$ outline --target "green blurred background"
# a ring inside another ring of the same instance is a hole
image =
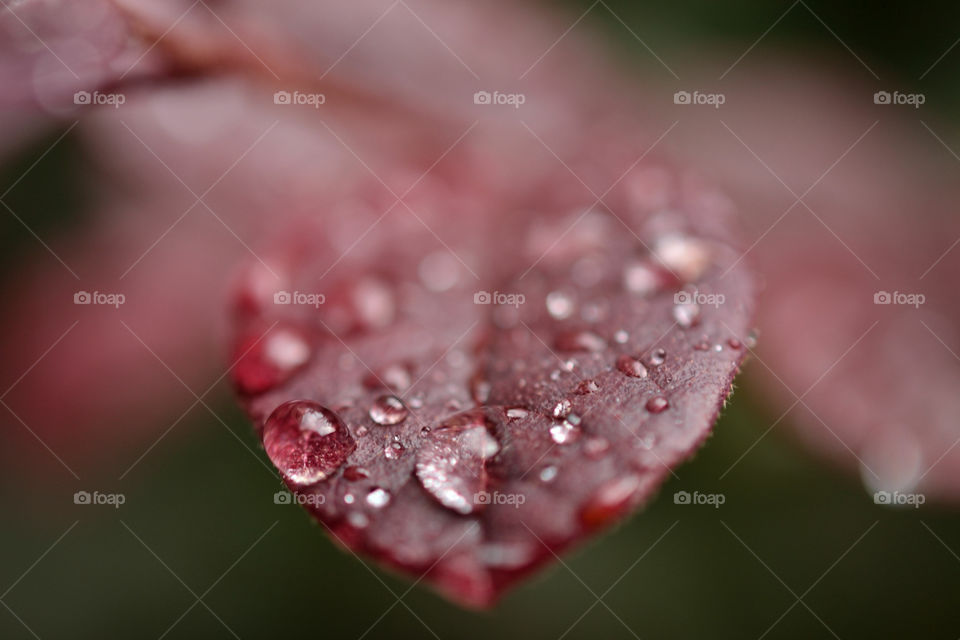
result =
[[[269,637],[612,638],[793,638],[960,637],[960,556],[960,511],[929,504],[915,510],[876,507],[856,475],[831,468],[796,445],[782,422],[721,481],[720,477],[779,415],[775,407],[739,388],[709,442],[664,488],[646,511],[577,552],[509,595],[499,607],[487,613],[465,612],[429,592],[383,572],[334,547],[320,529],[298,507],[273,503],[278,481],[254,456],[269,465],[243,416],[222,388],[211,403],[233,434],[199,406],[120,483],[111,468],[100,479],[86,473],[81,486],[52,466],[48,483],[8,475],[0,492],[0,507],[5,515],[0,541],[0,638],[190,638]],[[860,5],[811,2],[794,6],[763,39],[763,47],[849,61],[849,54],[814,13],[882,77],[920,88],[943,119],[957,102],[960,49],[950,52],[928,77],[918,79],[960,36],[960,6]],[[608,7],[666,59],[691,47],[743,51],[792,5],[788,3],[743,2],[734,7],[703,1],[640,7],[626,0],[607,0]],[[74,170],[84,157],[76,139],[67,138],[7,198],[16,211],[19,201],[44,214],[32,225],[41,237],[80,224],[84,189]],[[583,20],[608,33],[608,43],[625,63],[649,68],[651,56],[601,3]],[[0,258],[7,273],[36,242],[13,218],[0,216]],[[41,139],[3,167],[0,184],[10,184],[51,144],[53,137]],[[121,508],[76,506],[72,496],[77,489],[123,492],[127,501]],[[674,505],[671,495],[680,490],[724,494],[721,508]],[[572,20],[594,3],[566,2]]]

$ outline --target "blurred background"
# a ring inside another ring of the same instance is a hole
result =
[[[201,403],[173,377],[165,396],[173,411],[137,411],[137,424],[107,425],[90,435],[62,424],[69,437],[52,442],[31,436],[13,393],[0,422],[9,438],[2,452],[0,565],[0,638],[163,637],[257,637],[622,638],[789,638],[960,637],[960,510],[947,494],[913,509],[877,505],[855,466],[839,463],[801,443],[793,416],[765,386],[740,381],[711,439],[643,511],[515,590],[494,610],[466,612],[429,592],[336,548],[302,509],[273,501],[281,487],[248,422],[221,379]],[[957,140],[960,7],[945,3],[923,9],[898,5],[868,7],[823,2],[769,3],[750,1],[731,7],[708,2],[678,2],[648,8],[624,0],[586,1],[544,7],[560,23],[586,32],[651,96],[650,129],[663,131],[677,115],[668,97],[678,90],[718,90],[766,83],[756,61],[778,60],[784,78],[798,78],[797,94],[817,96],[817,118],[861,108],[870,113],[872,91],[897,89],[926,96],[922,113],[897,113],[912,127],[922,118],[944,141]],[[44,254],[44,239],[63,247],[95,217],[87,184],[89,138],[67,134],[59,124],[31,127],[5,150],[0,178],[1,199],[29,222],[29,230],[13,215],[0,215],[0,242],[6,295],[23,295],[16,285],[22,265]],[[705,139],[694,124],[663,144],[663,152],[702,161],[700,169],[724,188],[731,180],[718,145],[697,154]],[[949,182],[960,170],[939,140],[916,126],[916,140],[941,163],[927,171],[926,160],[901,160]],[[723,494],[721,507],[674,504],[677,491]],[[824,154],[799,193],[858,136],[857,129]],[[77,491],[122,495],[122,506],[74,504]],[[55,319],[64,329],[73,321],[39,305],[32,313],[38,326]],[[6,375],[4,389],[44,374],[40,366]],[[49,410],[70,420],[58,388],[47,389]],[[193,389],[204,390],[227,365],[213,361]],[[10,345],[26,338],[27,322],[7,328]],[[756,361],[747,363],[748,377],[765,373]],[[789,144],[759,156],[792,153]],[[71,372],[75,377],[98,377],[96,370]],[[837,95],[836,105],[820,105],[822,96]],[[863,97],[863,106],[850,106],[850,96]],[[840,92],[859,83],[865,91]]]

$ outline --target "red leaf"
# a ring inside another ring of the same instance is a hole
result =
[[[233,378],[274,462],[290,489],[311,497],[302,501],[342,544],[432,583],[448,597],[470,606],[490,606],[507,587],[595,530],[612,524],[647,500],[667,474],[707,437],[745,352],[740,346],[751,317],[753,286],[742,266],[725,273],[739,255],[729,246],[728,210],[716,193],[660,167],[640,164],[598,205],[573,193],[566,172],[506,197],[427,179],[406,200],[411,208],[380,215],[391,204],[366,196],[344,204],[322,226],[302,226],[265,259],[290,265],[274,291],[265,291],[256,277],[238,291],[239,360]],[[325,436],[303,421],[297,438],[290,430],[291,406],[324,413]],[[302,341],[275,352],[278,362],[263,359],[279,332],[302,331]],[[656,202],[655,193],[668,193],[667,202]],[[603,169],[615,178],[623,167]]]

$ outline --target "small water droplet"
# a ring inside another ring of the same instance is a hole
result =
[[[363,425],[359,425],[355,430],[356,435],[359,437],[365,436],[368,432],[368,431],[367,427]]]
[[[614,341],[619,344],[623,344],[627,342],[629,338],[629,334],[625,330],[621,329],[615,332],[613,337]]]
[[[552,413],[555,418],[561,419],[569,415],[572,410],[572,405],[569,399],[563,399],[554,406]]]
[[[565,351],[588,351],[597,352],[602,350],[606,347],[606,343],[604,339],[595,333],[584,330],[579,331],[565,332],[559,334],[556,339],[555,344],[558,349]]]
[[[742,344],[739,339],[733,338],[729,338],[727,343],[730,348],[734,350],[741,350]]]
[[[524,418],[528,416],[529,412],[523,408],[516,407],[514,408],[510,408],[506,410],[506,416],[512,420]]]
[[[545,467],[540,471],[539,476],[540,480],[546,483],[550,482],[556,478],[558,471],[557,467],[553,465],[550,465]]]
[[[756,330],[750,330],[745,338],[744,342],[748,348],[752,349],[756,347],[757,343],[757,334]]]
[[[649,374],[646,368],[639,360],[627,355],[620,355],[616,361],[616,366],[618,370],[628,376],[636,378],[645,378]]]
[[[705,338],[698,341],[698,342],[693,345],[694,350],[701,351],[707,351],[710,347],[708,340]]]
[[[575,392],[579,395],[586,395],[594,392],[600,389],[599,385],[595,381],[591,380],[584,380],[577,385]]]
[[[566,293],[561,291],[553,291],[548,294],[546,298],[546,307],[551,317],[557,320],[562,320],[571,316],[575,309],[575,305],[572,297]]]
[[[356,481],[364,479],[369,476],[369,471],[362,467],[354,465],[344,468],[344,478],[349,481]]]
[[[447,251],[441,250],[430,254],[423,258],[418,267],[418,276],[425,287],[429,290],[435,292],[440,292],[448,290],[456,284],[460,276],[460,266],[456,258]]]
[[[558,444],[568,444],[576,441],[579,437],[581,433],[579,427],[568,419],[561,423],[551,427],[549,431],[552,440]],[[577,422],[580,422],[578,417]]]
[[[581,521],[589,527],[603,527],[624,513],[630,506],[634,497],[641,486],[641,482],[638,476],[632,474],[611,480],[599,487],[581,510]]]
[[[231,372],[234,382],[240,391],[247,394],[259,394],[274,388],[288,379],[295,371],[309,360],[311,355],[311,348],[305,337],[297,331],[287,328],[278,328],[263,337],[259,334],[252,335],[240,341],[236,347],[238,359]]]
[[[392,460],[399,459],[403,454],[405,450],[402,444],[398,442],[391,442],[385,447],[384,452],[385,457]]]
[[[584,444],[584,452],[589,456],[593,458],[599,457],[609,449],[610,444],[605,438],[599,437],[590,437]]]
[[[477,371],[471,378],[469,382],[471,395],[475,403],[480,404],[488,403],[492,389],[491,383],[483,376],[482,372]]]
[[[659,395],[653,397],[648,400],[645,406],[650,413],[657,414],[662,412],[669,408],[669,402],[666,397]]]
[[[661,348],[657,348],[651,352],[648,360],[648,364],[655,367],[661,365],[665,362],[666,356],[666,351]]]
[[[645,262],[633,261],[626,266],[623,273],[623,285],[626,290],[637,295],[646,296],[658,290],[663,285],[663,279],[660,273],[649,264]]]
[[[700,306],[695,302],[675,304],[672,310],[672,314],[675,321],[683,328],[690,328],[699,322],[700,314]]]
[[[363,383],[367,389],[378,389],[385,386],[390,389],[396,392],[401,392],[406,390],[411,384],[411,375],[407,367],[401,364],[393,364],[386,367],[377,373],[369,372],[364,376]]]
[[[349,505],[354,503],[355,501],[355,497],[352,493],[348,493],[344,495],[343,499],[344,503]]]
[[[398,424],[405,420],[409,412],[398,397],[391,395],[384,395],[377,398],[374,402],[369,411],[370,418],[377,424],[386,426]]]
[[[384,489],[379,487],[370,491],[366,497],[366,503],[377,509],[385,507],[391,501],[391,494]]]
[[[659,261],[686,282],[692,282],[700,278],[709,264],[710,254],[707,245],[701,240],[678,233],[670,233],[659,238],[655,243],[654,252]]]
[[[274,410],[264,425],[262,436],[264,446],[268,456],[287,481],[298,486],[306,486],[326,479],[341,466],[357,446],[344,424],[336,414],[321,405],[307,401],[293,401],[282,404]]]
[[[352,526],[358,529],[362,529],[369,525],[369,518],[364,514],[360,512],[350,512],[347,517],[348,523]]]

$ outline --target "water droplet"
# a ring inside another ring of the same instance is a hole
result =
[[[609,449],[610,444],[605,438],[599,437],[590,437],[584,444],[584,452],[593,459],[599,457]]]
[[[423,488],[444,506],[458,513],[467,514],[474,512],[485,503],[477,498],[487,487],[486,461],[497,454],[500,448],[499,444],[490,432],[492,425],[482,410],[472,410],[450,417],[430,433],[430,437],[424,441],[417,455],[416,474]]]
[[[661,274],[649,264],[645,262],[633,261],[626,266],[623,273],[623,285],[626,290],[637,295],[646,296],[658,290],[663,285],[663,279]]]
[[[551,427],[549,431],[552,440],[558,444],[568,444],[574,442],[579,438],[581,431],[577,425],[579,422],[579,418],[575,416],[570,416],[578,418],[573,423],[569,418],[561,423]]]
[[[506,415],[510,420],[521,419],[527,417],[529,413],[526,409],[517,407],[515,408],[510,408],[506,410]]]
[[[557,467],[553,465],[550,465],[545,467],[540,471],[539,476],[540,480],[546,483],[548,483],[552,481],[556,478],[558,471]]]
[[[666,351],[661,348],[657,348],[651,352],[648,360],[648,364],[654,367],[662,365],[665,361],[666,355]]]
[[[616,361],[616,366],[618,370],[628,376],[636,378],[645,378],[648,374],[646,367],[638,360],[628,355],[620,355]]]
[[[653,397],[648,400],[645,406],[650,413],[657,414],[662,412],[669,408],[669,402],[666,397],[659,395]]]
[[[572,410],[572,405],[569,399],[563,399],[554,406],[552,413],[555,418],[561,419],[569,415]]]
[[[362,467],[354,465],[344,468],[344,478],[349,481],[356,481],[364,479],[369,476],[369,471]]]
[[[456,258],[447,251],[441,250],[430,254],[423,258],[418,267],[418,275],[421,281],[428,290],[435,292],[440,292],[448,290],[456,284],[460,276],[460,266]]]
[[[677,233],[671,233],[660,237],[655,243],[654,252],[659,261],[686,282],[693,282],[700,278],[709,264],[710,254],[707,245],[701,240]]]
[[[390,325],[395,317],[396,305],[393,292],[387,283],[373,278],[368,278],[362,280],[355,285],[353,300],[358,318],[365,326],[372,328],[383,328]]]
[[[597,352],[602,350],[606,347],[606,343],[604,339],[593,332],[582,330],[583,331],[563,332],[558,335],[555,342],[557,348],[564,351],[588,351]]]
[[[585,380],[580,382],[574,391],[579,395],[586,395],[594,392],[600,389],[599,385],[595,381],[591,380]]]
[[[471,395],[475,403],[480,404],[488,403],[492,389],[491,383],[483,376],[482,372],[477,371],[471,378],[469,382]]]
[[[347,517],[348,523],[352,526],[358,529],[362,529],[369,525],[369,518],[364,513],[358,512],[350,512]]]
[[[273,411],[264,426],[262,436],[267,455],[288,482],[300,486],[306,486],[326,479],[340,467],[357,446],[345,426],[336,414],[321,405],[307,401],[291,401],[283,404]]]
[[[384,448],[384,454],[387,459],[395,460],[400,458],[404,454],[405,449],[401,443],[397,442],[391,442]]]
[[[408,415],[409,412],[398,397],[391,395],[385,395],[377,398],[374,402],[369,411],[369,415],[374,422],[380,425],[394,425],[404,421]]]
[[[690,328],[699,322],[700,312],[700,306],[695,303],[691,302],[687,303],[675,304],[672,310],[672,314],[675,321],[683,328]]]
[[[355,497],[352,493],[348,493],[344,495],[343,499],[344,503],[349,505],[354,503],[355,501]]]
[[[546,298],[546,305],[549,315],[557,320],[562,320],[571,316],[575,308],[575,304],[571,296],[561,291],[553,291],[548,294]]]
[[[378,509],[386,506],[391,501],[391,494],[383,488],[376,488],[371,490],[366,497],[366,502],[371,506]]]
[[[629,334],[625,330],[621,329],[615,332],[613,337],[614,341],[619,344],[623,344],[627,342],[629,338]]]
[[[369,389],[378,389],[385,386],[390,389],[396,392],[401,392],[406,390],[412,382],[410,373],[406,366],[399,364],[394,364],[386,367],[375,374],[371,371],[364,377],[363,382],[364,386]]]
[[[600,486],[584,506],[581,511],[581,521],[590,528],[605,526],[628,510],[641,485],[640,477],[632,474],[609,481]]]
[[[236,385],[241,392],[248,394],[259,394],[274,388],[288,379],[292,373],[307,362],[311,355],[311,348],[305,337],[295,330],[288,328],[278,328],[263,337],[259,334],[249,336],[238,343],[236,348],[237,362],[232,371],[232,376]]]
[[[355,430],[356,435],[359,437],[365,436],[368,432],[368,429],[363,425],[359,425]]]
[[[757,334],[756,330],[750,330],[745,338],[744,342],[748,348],[752,349],[756,347],[757,343]]]
[[[734,350],[740,350],[742,346],[741,341],[735,338],[730,338],[727,342],[728,346]]]
[[[710,347],[708,340],[705,337],[693,345],[694,350],[701,351],[707,351]]]

